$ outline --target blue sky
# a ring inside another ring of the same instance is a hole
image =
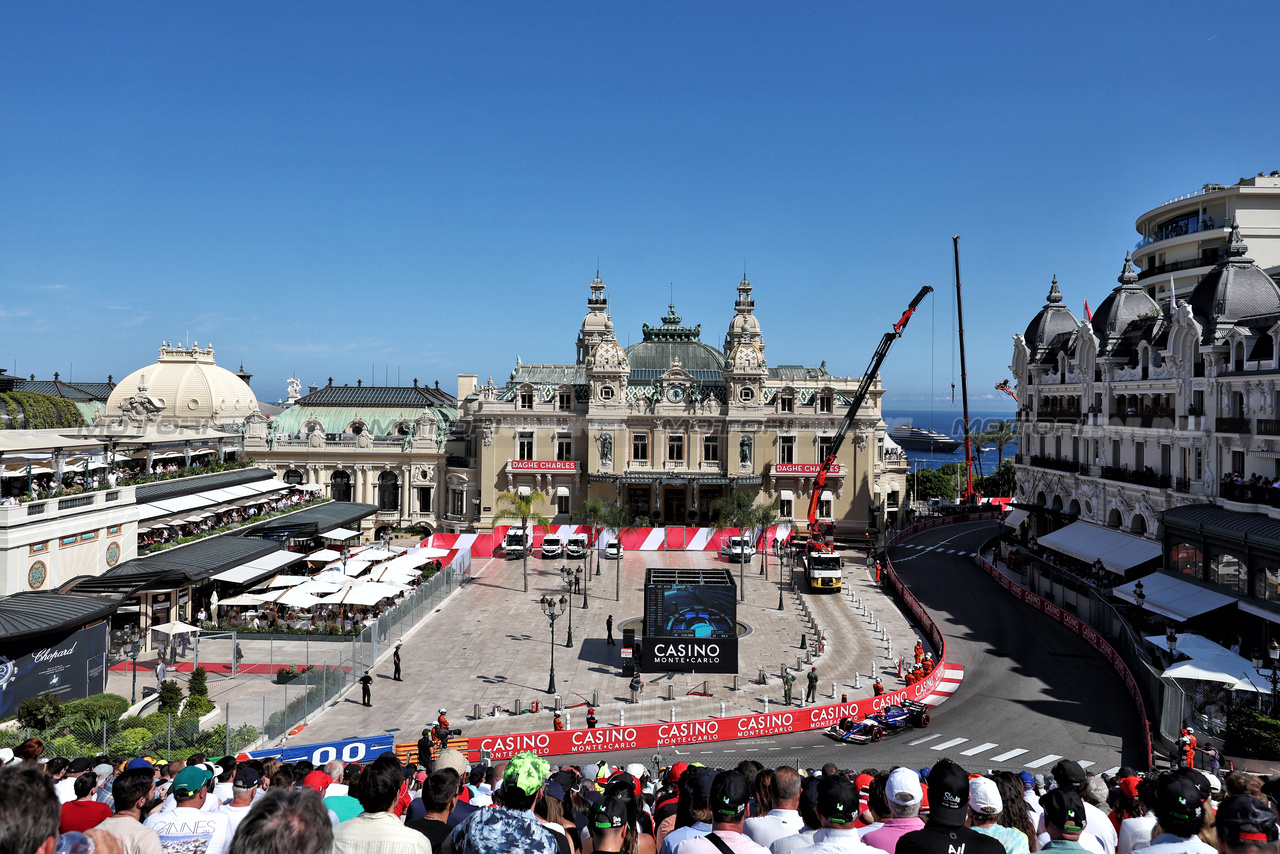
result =
[[[1277,168],[1276,58],[1265,35],[1278,24],[1275,3],[1049,4],[690,3],[8,3],[0,8],[0,367],[42,377],[118,378],[154,360],[161,339],[213,342],[220,365],[244,364],[261,399],[282,398],[289,375],[306,383],[433,380],[453,391],[459,371],[504,379],[515,361],[569,362],[598,257],[620,339],[639,341],[641,323],[657,323],[673,290],[678,313],[720,345],[745,261],[772,364],[826,362],[834,373],[856,375],[921,284],[937,288],[884,368],[890,407],[949,397],[953,370],[951,234],[960,234],[972,399],[979,402],[1007,372],[1012,340],[1042,303],[1054,274],[1077,316],[1084,297],[1095,307],[1114,286],[1139,213],[1185,191]]]

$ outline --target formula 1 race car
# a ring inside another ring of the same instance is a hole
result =
[[[878,721],[871,717],[856,722],[846,716],[836,725],[831,727],[826,731],[826,735],[840,742],[860,744],[879,741],[885,734],[884,728]]]
[[[920,703],[904,699],[901,703],[887,706],[879,713],[868,716],[868,720],[874,719],[887,733],[892,734],[915,728],[927,728],[931,722],[928,707]]]

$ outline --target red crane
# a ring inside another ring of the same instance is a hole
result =
[[[912,315],[925,296],[934,290],[931,286],[923,286],[891,331],[885,334],[862,377],[848,409],[832,441],[827,455],[822,462],[812,488],[808,517],[809,541],[807,548],[810,552],[817,551],[830,552],[834,550],[834,522],[820,522],[817,518],[818,502],[828,475],[835,466],[837,454],[867,395],[891,346],[901,335]]]

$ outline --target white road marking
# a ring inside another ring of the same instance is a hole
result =
[[[1082,769],[1087,768],[1096,764],[1092,761],[1080,761],[1078,763]]]
[[[925,743],[934,739],[941,737],[940,734],[935,733],[931,735],[927,735],[917,739],[908,742],[908,746],[913,746]]]
[[[1049,754],[1047,755],[1027,764],[1027,768],[1038,768],[1057,761],[1063,757],[1059,755]]]
[[[1119,772],[1121,766],[1115,766],[1101,773],[1107,776],[1113,776]]]
[[[976,755],[990,749],[999,746],[995,743],[984,743],[963,752],[959,755],[968,756]]]
[[[932,750],[945,750],[958,745],[970,741],[966,738],[955,738],[936,745],[932,746]]]
[[[1028,752],[1028,749],[1014,749],[990,758],[989,761],[996,762],[1004,762]]]

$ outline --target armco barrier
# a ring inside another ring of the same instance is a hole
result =
[[[999,584],[1016,597],[1055,620],[1078,635],[1103,655],[1121,677],[1136,706],[1142,725],[1148,770],[1153,767],[1150,730],[1144,702],[1138,685],[1126,663],[1110,644],[1090,626],[1060,607],[1018,584],[998,570],[997,566],[979,556],[976,563]]]

